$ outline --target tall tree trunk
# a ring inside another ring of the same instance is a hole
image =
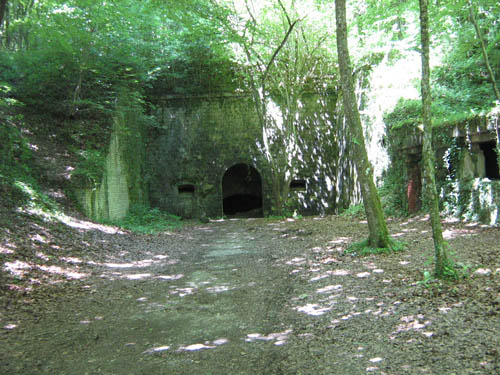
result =
[[[494,73],[489,62],[489,58],[487,53],[486,46],[475,15],[471,1],[468,1],[469,8],[469,12],[471,21],[475,29],[476,35],[479,41],[485,65],[488,72],[489,77],[492,84],[493,90],[497,101],[500,100],[500,95],[499,90],[497,86]]]
[[[391,248],[391,243],[381,205],[377,190],[373,178],[373,169],[368,159],[360,116],[357,105],[353,80],[347,40],[346,0],[335,0],[336,16],[337,46],[344,106],[345,113],[351,135],[354,148],[355,162],[369,228],[368,246],[376,248]]]
[[[8,0],[0,0],[0,27],[2,26],[4,17],[6,12],[6,8]]]
[[[419,0],[420,12],[421,46],[422,69],[421,88],[423,111],[424,134],[422,150],[423,157],[425,182],[430,209],[430,215],[435,252],[435,273],[436,277],[441,278],[445,277],[446,267],[448,263],[446,247],[443,238],[438,201],[438,197],[435,179],[434,160],[434,152],[432,146],[432,128],[431,105],[430,72],[430,62],[429,64],[430,51],[428,5],[428,0]]]
[[[470,19],[475,29],[476,35],[480,43],[482,53],[484,61],[493,89],[497,103],[497,105],[500,105],[500,93],[498,88],[496,82],[495,76],[490,64],[485,42],[478,24],[473,7],[471,0],[468,1]],[[496,125],[496,136],[497,162],[500,170],[500,130],[497,118]]]

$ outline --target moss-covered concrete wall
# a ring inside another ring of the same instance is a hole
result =
[[[123,142],[120,138],[120,133],[116,125],[111,138],[110,144],[105,163],[103,177],[101,182],[97,187],[76,189],[76,196],[86,216],[99,221],[112,220],[118,220],[126,216],[130,204],[130,200],[127,177],[127,166],[124,159],[123,152]]]
[[[234,164],[245,163],[255,167],[262,175],[263,192],[265,196],[264,207],[268,207],[269,180],[264,167],[265,162],[258,149],[257,141],[261,135],[253,125],[255,120],[252,116],[252,103],[245,99],[229,97],[217,98],[172,98],[163,101],[156,115],[159,126],[150,130],[147,147],[149,193],[151,204],[164,210],[183,217],[222,216],[222,198],[221,183],[224,172]],[[183,186],[193,186],[193,191],[182,192],[178,189]]]
[[[265,155],[262,131],[251,99],[245,96],[220,96],[205,97],[171,97],[160,100],[155,115],[158,125],[149,131],[147,146],[147,177],[150,201],[153,206],[184,217],[219,217],[223,215],[223,203],[222,180],[225,172],[234,165],[243,163],[254,167],[261,176],[264,214],[271,214],[273,209],[272,178],[269,162]],[[305,181],[305,186],[290,191],[290,209],[303,213],[333,212],[341,206],[347,206],[358,196],[349,149],[342,141],[344,125],[337,117],[337,98],[311,95],[301,100],[297,130],[299,150],[294,157],[297,168],[292,180]]]
[[[495,153],[492,149],[496,142],[495,125],[493,120],[486,117],[477,117],[455,125],[435,129],[433,136],[434,147],[436,152],[436,175],[441,195],[440,203],[445,213],[461,219],[478,221],[492,225],[500,223],[500,177]],[[400,128],[388,134],[391,158],[391,168],[389,172],[391,181],[395,181],[395,193],[403,208],[408,209],[408,202],[416,198],[411,196],[412,170],[420,168],[421,142],[421,132],[415,128]],[[418,173],[419,179],[424,173]]]
[[[118,221],[126,216],[132,203],[147,203],[147,190],[143,181],[145,156],[144,147],[144,133],[145,125],[142,114],[142,107],[138,101],[127,93],[123,93],[117,106],[113,119],[112,132],[103,168],[101,181],[96,185],[74,187],[75,195],[85,215],[95,220],[102,221]]]

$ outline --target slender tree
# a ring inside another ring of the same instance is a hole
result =
[[[345,115],[347,120],[352,139],[351,140],[355,149],[355,163],[359,181],[369,228],[368,246],[375,248],[391,248],[392,246],[377,190],[373,178],[373,169],[369,161],[367,154],[361,121],[356,99],[352,74],[352,69],[349,55],[347,37],[346,4],[346,0],[335,0],[335,7],[336,13],[337,47]]]
[[[7,0],[0,0],[0,27],[1,27],[3,23],[4,17],[7,7]]]
[[[485,42],[478,23],[475,14],[471,0],[468,0],[469,12],[470,19],[473,25],[478,39],[480,43],[481,50],[485,65],[488,72],[488,75],[492,84],[493,89],[496,99],[496,100],[500,100],[500,93],[496,83],[495,76],[490,64]]]
[[[228,38],[236,41],[243,53],[239,58],[239,64],[244,70],[244,78],[247,82],[251,93],[257,119],[262,130],[262,142],[261,149],[268,162],[272,181],[272,191],[274,203],[273,212],[279,215],[287,214],[287,206],[289,199],[290,184],[298,169],[299,159],[300,125],[299,121],[300,105],[305,95],[311,88],[311,82],[322,79],[324,83],[327,74],[326,61],[329,61],[325,44],[328,39],[326,32],[314,32],[315,28],[308,19],[300,14],[300,10],[295,1],[269,0],[244,0],[237,7],[234,2],[229,2],[228,9],[234,16],[230,18],[231,22],[223,21],[223,26],[228,34]],[[219,3],[214,0],[214,8]]]
[[[430,72],[430,65],[429,61],[430,55],[429,25],[428,0],[419,0],[420,12],[421,48],[422,69],[421,86],[421,91],[423,110],[424,135],[422,148],[425,182],[430,210],[430,216],[435,252],[435,277],[442,278],[448,276],[450,271],[447,253],[446,244],[443,238],[438,201],[438,197],[435,178],[434,161],[434,152],[432,146],[432,126],[431,103]]]
[[[286,29],[283,36],[278,44],[272,48],[272,52],[266,56],[261,54],[256,48],[256,42],[252,33],[258,30],[257,18],[253,13],[247,1],[246,7],[251,20],[244,32],[246,37],[241,39],[243,48],[245,52],[248,64],[247,69],[247,76],[249,80],[254,104],[263,133],[264,150],[266,157],[270,164],[273,183],[273,194],[275,202],[274,210],[279,215],[283,214],[288,196],[289,185],[292,174],[288,173],[288,180],[286,172],[293,169],[293,161],[288,159],[286,150],[281,149],[279,153],[272,152],[272,138],[271,134],[276,132],[275,119],[267,113],[270,100],[270,88],[273,84],[276,68],[276,62],[280,53],[286,45],[295,27],[301,21],[297,18],[292,21],[281,1],[278,0],[279,5],[288,22]]]
[[[474,12],[472,1],[468,0],[469,13],[470,19],[474,27],[476,34],[478,41],[479,39],[482,54],[485,65],[490,79],[497,103],[497,105],[500,105],[500,93],[496,81],[495,75],[490,63],[485,42],[475,15],[475,10]],[[497,158],[497,162],[500,169],[500,130],[497,120],[496,125],[496,138]]]

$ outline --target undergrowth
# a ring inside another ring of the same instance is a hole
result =
[[[149,234],[158,233],[167,230],[181,227],[182,225],[180,217],[163,212],[156,208],[151,208],[142,204],[135,204],[130,207],[129,212],[125,218],[117,221],[110,222],[110,224],[116,225],[134,232]]]
[[[348,208],[341,211],[340,216],[347,217],[366,218],[364,207],[362,203],[359,203],[355,205],[350,205]]]
[[[350,245],[345,251],[345,253],[355,256],[359,255],[363,256],[375,254],[387,254],[396,252],[400,252],[406,250],[408,245],[404,242],[391,239],[390,242],[390,247],[384,248],[375,248],[368,246],[368,238],[367,240],[356,242]]]

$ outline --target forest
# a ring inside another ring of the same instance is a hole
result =
[[[36,373],[301,374],[419,373],[494,374],[500,372],[500,232],[500,4],[495,0],[0,0],[0,335],[0,372],[26,374]]]

